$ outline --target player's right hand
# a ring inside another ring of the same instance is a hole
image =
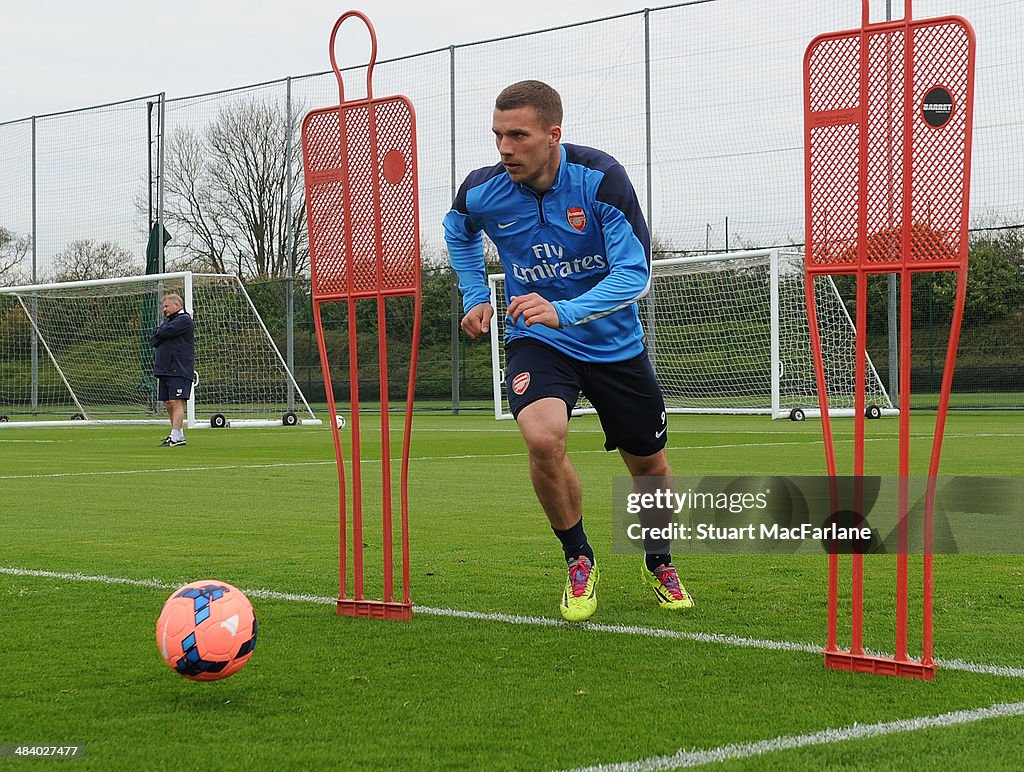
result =
[[[461,329],[472,339],[477,339],[489,334],[491,320],[494,314],[494,310],[489,302],[482,302],[471,308],[462,319],[461,324]]]

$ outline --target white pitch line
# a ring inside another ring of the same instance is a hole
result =
[[[680,750],[674,754],[612,764],[601,764],[577,769],[572,772],[652,772],[678,769],[752,758],[775,752],[865,739],[935,728],[946,728],[994,718],[1024,716],[1024,702],[1011,703],[996,703],[988,707],[954,711],[936,715],[862,725],[856,723],[842,728],[831,728],[807,734],[782,736],[756,742],[731,744],[703,750]]]
[[[0,567],[0,574],[24,577],[35,577],[87,582],[96,582],[106,584],[172,589],[178,586],[154,579],[136,579],[98,575],[90,575],[74,572],[56,572],[43,570],[8,567]]]
[[[10,475],[0,475],[0,480],[38,479],[57,478],[115,476],[148,474],[152,473],[159,474],[174,472],[200,472],[263,469],[328,466],[336,466],[336,460],[299,462],[278,462],[262,464],[245,464],[158,468],[41,473]],[[410,461],[436,461],[467,460],[495,458],[526,457],[526,452],[500,454],[472,454],[424,457],[413,457]],[[361,458],[360,466],[380,463],[380,458]],[[595,453],[607,451],[581,451],[581,453]],[[346,459],[345,465],[350,467],[351,461]]]
[[[788,651],[807,653],[820,653],[823,647],[812,644],[767,640],[721,634],[666,630],[668,629],[623,625],[613,625],[589,622],[578,624],[574,624],[553,618],[466,611],[454,609],[416,606],[416,612],[439,616],[524,625],[563,627],[569,629],[684,640],[703,643],[712,643],[765,650]]]
[[[413,433],[453,434],[472,433],[519,435],[518,427],[513,423],[508,428],[419,426],[414,426]],[[1001,437],[1022,437],[1024,433],[1018,432],[984,432],[967,434],[946,432],[943,438],[966,439]],[[732,435],[770,436],[780,436],[781,430],[726,430],[721,433]],[[677,428],[670,425],[669,436],[692,435],[705,435],[711,433],[707,430],[696,428]],[[583,428],[576,426],[570,426],[570,434],[605,434],[601,428]],[[933,431],[911,431],[910,439],[933,439]],[[869,438],[873,441],[898,441],[898,434],[887,437]],[[393,427],[391,433],[400,434],[405,430],[400,427]],[[809,437],[814,441],[821,441],[820,433],[815,433]],[[265,434],[270,437],[273,431]],[[804,435],[796,435],[798,439]]]
[[[0,475],[0,480],[38,479],[112,476],[190,472],[224,471],[256,469],[291,468],[313,466],[336,465],[336,460],[328,461],[282,462],[260,464],[220,465],[143,469],[40,473],[30,474]],[[677,451],[730,449],[741,448],[792,447],[799,445],[819,444],[817,439],[805,440],[798,439],[778,442],[709,444],[703,445],[669,446],[668,450]],[[473,460],[526,457],[526,451],[494,454],[458,454],[439,456],[427,456],[411,457],[410,462]],[[607,451],[600,449],[588,450],[573,450],[570,455],[605,455]],[[866,443],[885,442],[890,438],[865,438]],[[361,464],[379,464],[381,459],[369,459],[363,458]],[[836,439],[835,444],[851,444],[853,439]],[[1013,434],[987,435],[988,436],[1018,436]],[[29,442],[54,442],[50,441],[24,441]],[[350,461],[346,459],[345,464],[350,465]],[[960,435],[947,435],[948,438]]]
[[[0,475],[0,480],[41,479],[58,478],[116,476],[128,475],[241,470],[258,469],[289,468],[313,466],[336,465],[335,459],[321,461],[291,462],[280,462],[261,464],[211,465],[203,466],[114,470],[106,470]],[[438,456],[415,456],[410,458],[410,462],[496,459],[505,458],[525,458],[528,454],[524,451],[495,454],[457,454]],[[744,443],[710,445],[693,445],[682,447],[671,447],[668,449],[677,451],[769,447],[790,447],[814,443],[799,441],[788,441],[784,442]],[[604,455],[609,452],[601,448],[591,450],[573,450],[570,455]],[[381,463],[379,458],[362,458],[359,464],[364,465]],[[882,441],[867,438],[866,442]],[[350,465],[351,461],[346,459],[345,464]]]
[[[197,472],[287,468],[336,465],[336,460],[323,461],[291,462],[280,462],[261,464],[242,464],[160,468],[39,473],[27,474],[0,475],[0,480],[38,479],[112,476],[190,472]],[[439,456],[431,456],[411,457],[410,462],[495,459],[526,457],[525,451],[511,453],[493,454],[458,454]],[[605,454],[606,450],[578,450],[572,455]],[[380,464],[380,458],[362,458],[359,465]],[[350,466],[352,462],[346,458],[345,465]],[[742,447],[757,447],[745,443]],[[711,447],[730,447],[728,446],[707,446]],[[793,443],[780,443],[788,446]]]
[[[762,650],[817,654],[822,652],[823,646],[815,644],[761,639],[715,633],[691,632],[636,626],[593,623],[572,624],[555,618],[470,611],[416,605],[414,610],[417,614],[522,625],[549,627],[562,627],[575,630],[682,640]],[[154,579],[138,579],[0,566],[0,575],[34,577],[166,589],[174,589],[181,585]],[[1019,679],[1024,679],[1024,668],[953,660],[936,659],[936,663],[943,669]],[[254,598],[332,605],[337,598],[304,594],[295,594],[260,588],[243,588],[243,592]],[[867,654],[892,658],[892,653],[871,651]]]
[[[283,462],[260,464],[222,465],[205,466],[138,469],[120,470],[106,470],[71,472],[62,472],[27,474],[11,475],[0,475],[0,480],[39,479],[82,477],[113,476],[149,474],[160,474],[172,472],[197,472],[254,469],[284,468],[325,465],[335,465],[336,461]]]

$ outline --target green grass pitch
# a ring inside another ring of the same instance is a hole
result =
[[[673,616],[658,609],[639,583],[637,557],[611,552],[611,478],[624,473],[618,455],[605,453],[595,417],[573,419],[570,449],[584,485],[586,525],[602,566],[599,609],[590,627],[556,623],[564,572],[561,554],[529,487],[523,445],[514,425],[480,414],[415,416],[411,474],[412,593],[419,608],[410,623],[338,618],[331,602],[338,592],[337,480],[329,428],[190,431],[186,448],[157,448],[161,427],[0,428],[0,744],[84,745],[83,769],[562,769],[638,761],[637,769],[662,769],[721,757],[720,769],[1016,767],[1024,756],[1024,568],[1019,555],[935,557],[935,654],[946,666],[929,682],[825,671],[817,647],[825,643],[826,559],[823,555],[694,556],[677,561],[697,608]],[[247,667],[223,683],[192,683],[170,672],[153,642],[155,620],[172,587],[201,578],[219,578],[249,591],[260,623],[259,645]],[[804,475],[824,472],[820,425],[746,417],[675,416],[670,419],[670,460],[677,474]],[[956,412],[948,420],[942,472],[957,475],[1017,476],[1024,453],[1024,413]],[[892,558],[866,560],[865,645],[893,651]],[[868,423],[868,473],[895,474],[897,422],[890,418]],[[363,466],[367,492],[379,490],[379,417],[364,414]],[[914,411],[913,460],[923,464],[931,439],[933,413]],[[856,732],[820,733],[940,716],[916,731],[860,736]],[[998,704],[1019,705],[1010,715],[964,723],[941,718]],[[366,532],[369,593],[380,585],[379,529]],[[841,470],[851,470],[852,420],[836,421]],[[714,753],[666,759],[681,751]],[[376,511],[368,493],[367,521]]]

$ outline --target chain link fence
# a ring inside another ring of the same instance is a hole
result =
[[[506,84],[525,78],[545,79],[561,92],[566,110],[563,132],[566,141],[600,147],[618,158],[634,182],[660,252],[679,253],[801,245],[803,238],[802,58],[809,41],[819,33],[860,26],[860,3],[853,0],[754,2],[750,0],[699,0],[532,33],[467,44],[376,63],[374,94],[406,94],[417,109],[422,249],[429,292],[425,313],[419,394],[442,405],[490,397],[489,351],[458,339],[440,223],[467,172],[496,161],[488,124],[495,96]],[[79,278],[84,271],[134,273],[147,268],[147,245],[154,222],[163,221],[172,239],[164,248],[164,267],[235,272],[256,288],[266,320],[285,350],[288,286],[293,290],[292,351],[297,379],[318,399],[319,368],[309,320],[308,257],[299,128],[306,111],[338,103],[338,87],[332,71],[200,95],[170,98],[160,95],[0,124],[0,284]],[[1024,227],[1024,115],[1012,106],[1024,89],[1024,4],[995,0],[917,0],[915,17],[963,14],[977,29],[978,51],[971,200],[973,240],[979,250],[977,280],[992,296],[1021,287],[1009,302],[977,297],[966,316],[954,404],[1024,406],[1024,294],[1021,232]],[[942,350],[945,292],[939,281],[921,291],[929,298],[915,318],[914,361],[920,390],[932,391],[936,351]],[[365,67],[344,71],[349,99],[364,91]],[[876,328],[871,343],[879,371],[886,371],[885,329]],[[872,2],[873,21],[902,13],[902,3]]]

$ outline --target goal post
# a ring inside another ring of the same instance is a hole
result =
[[[192,397],[186,405],[186,427],[215,426],[320,425],[240,279],[235,275],[174,272],[109,279],[28,285],[0,288],[0,426],[166,423],[163,405],[157,399],[157,380],[152,374],[153,354],[149,336],[163,319],[160,301],[164,293],[177,292],[195,321],[196,370]]]
[[[653,260],[650,292],[638,305],[647,336],[648,349],[670,413],[766,414],[776,418],[798,418],[820,416],[806,308],[802,254],[777,250],[758,250]],[[853,415],[855,388],[855,328],[838,290],[829,276],[816,278],[819,297],[818,319],[824,348],[830,396],[830,415]],[[504,274],[491,274],[488,278],[497,323],[491,325],[492,374],[495,416],[499,419],[512,418],[505,391],[504,360],[505,307]],[[866,379],[869,409],[873,415],[897,414],[869,357]],[[574,414],[592,413],[593,408],[582,395]]]

